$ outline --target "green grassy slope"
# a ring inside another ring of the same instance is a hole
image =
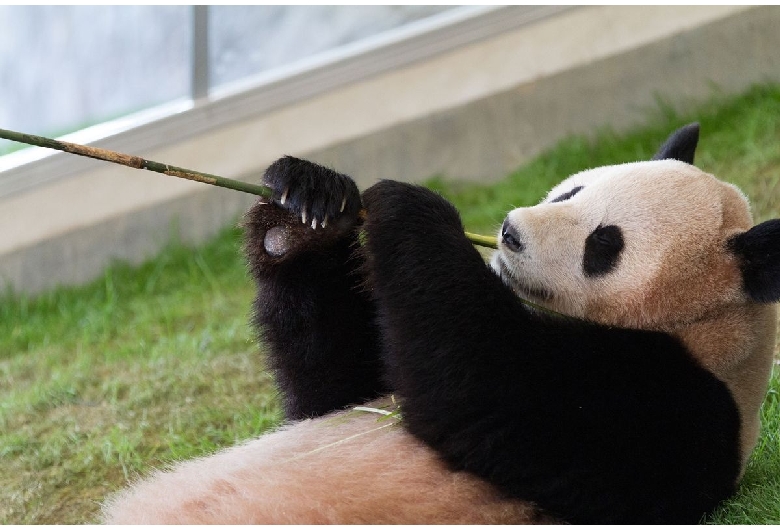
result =
[[[55,290],[33,299],[8,295],[0,298],[0,523],[93,523],[103,495],[122,487],[128,479],[171,460],[198,455],[258,434],[280,420],[276,395],[247,324],[252,288],[240,256],[240,235],[237,229],[227,229],[210,243],[195,250],[174,245],[143,267],[113,266],[99,280],[83,288]],[[571,137],[495,185],[453,184],[438,178],[429,184],[455,202],[471,232],[494,233],[509,208],[534,203],[553,185],[571,173],[594,166],[648,158],[672,129],[691,120],[702,122],[702,136],[696,164],[739,186],[753,199],[757,220],[780,216],[780,87],[759,87],[738,98],[710,103],[684,117],[665,112],[639,131],[619,136],[604,130],[594,141]],[[724,505],[709,521],[719,523],[780,523],[780,405],[780,382],[776,375],[764,411],[764,431],[738,496]]]

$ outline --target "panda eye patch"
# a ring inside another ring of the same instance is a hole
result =
[[[624,247],[624,241],[621,229],[618,226],[612,225],[606,226],[599,226],[586,238],[583,259],[583,270],[586,277],[596,277],[604,275],[613,270],[617,264],[619,256]]]
[[[577,186],[568,192],[561,195],[550,201],[550,203],[554,203],[561,202],[567,200],[571,198],[584,188],[582,186]]]

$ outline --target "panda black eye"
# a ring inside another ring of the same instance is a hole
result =
[[[612,225],[606,226],[599,226],[586,238],[583,259],[583,270],[585,275],[589,277],[595,277],[605,275],[615,268],[619,257],[624,247],[624,241],[621,229],[618,226]]]

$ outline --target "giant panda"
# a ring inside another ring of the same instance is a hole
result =
[[[500,244],[488,264],[466,239],[457,211],[444,199],[423,187],[383,180],[360,196],[352,179],[309,162],[285,156],[264,174],[275,198],[258,202],[247,213],[245,250],[257,287],[254,319],[265,340],[289,422],[275,432],[213,455],[184,463],[139,482],[104,505],[104,521],[114,523],[694,523],[734,492],[759,433],[759,410],[771,371],[780,283],[780,219],[753,226],[747,202],[739,190],[692,166],[699,130],[696,123],[674,132],[651,161],[600,167],[572,175],[550,191],[539,205],[510,211],[498,233]]]

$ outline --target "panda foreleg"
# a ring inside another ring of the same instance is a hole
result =
[[[247,213],[245,221],[245,254],[257,286],[253,322],[267,346],[270,365],[282,394],[287,419],[299,419],[318,415],[375,397],[384,390],[374,317],[374,305],[364,290],[362,278],[359,272],[360,258],[354,254],[360,197],[354,182],[348,177],[307,161],[285,156],[270,166],[264,176],[264,183],[274,190],[272,200],[261,199]]]
[[[402,409],[406,424],[412,432],[433,446],[453,443],[461,438],[454,435],[473,422],[464,416],[487,417],[502,399],[510,402],[522,389],[517,363],[523,362],[523,345],[534,336],[533,324],[517,298],[492,271],[465,237],[458,213],[447,201],[425,188],[386,180],[367,190],[363,196],[368,215],[364,227],[367,237],[368,277],[376,301],[390,383],[403,400]]]

